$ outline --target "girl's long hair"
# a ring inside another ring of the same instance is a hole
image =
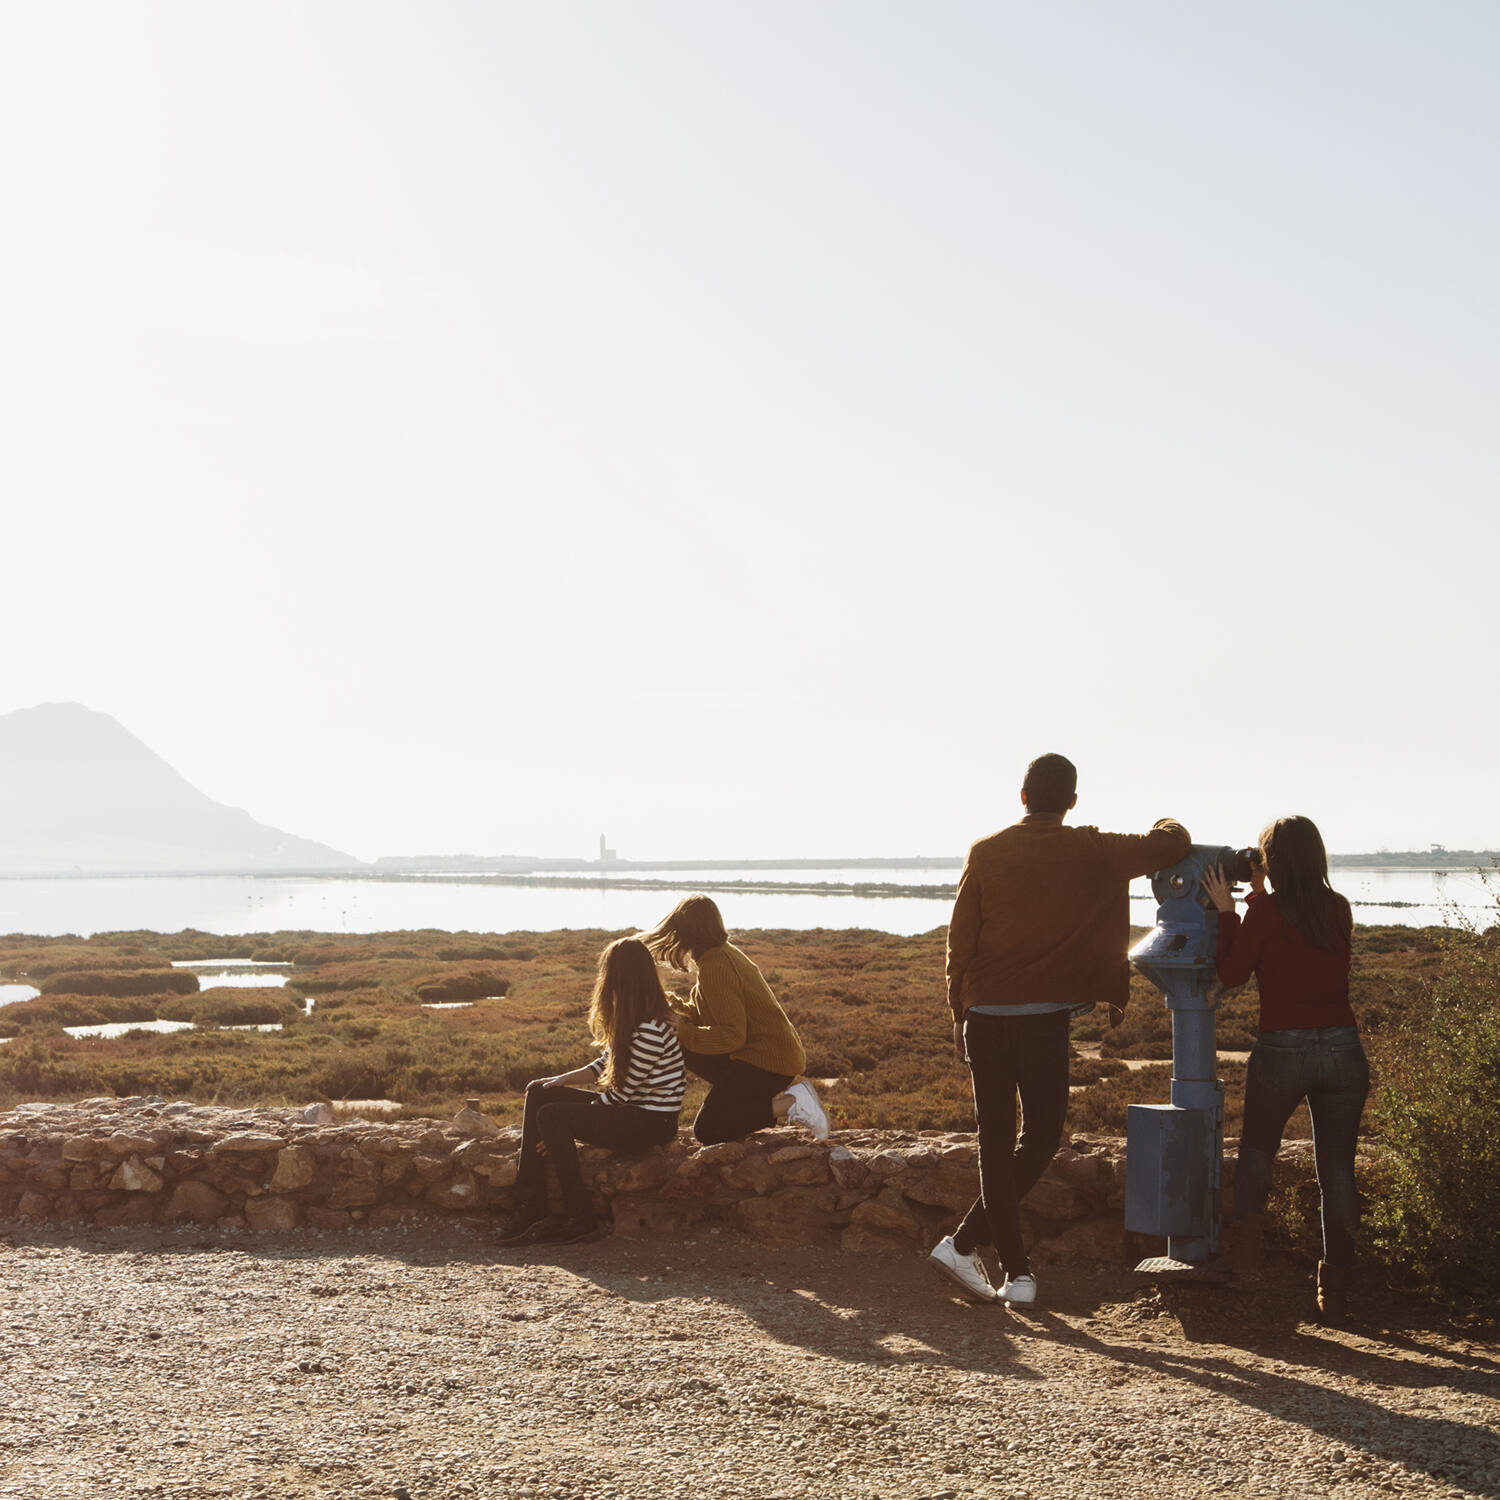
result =
[[[1330,887],[1325,846],[1317,826],[1306,816],[1294,815],[1276,819],[1260,834],[1259,847],[1273,890],[1273,898],[1280,912],[1309,944],[1332,952],[1347,950],[1351,942],[1352,914],[1348,901]]]
[[[684,899],[656,927],[639,935],[640,940],[656,959],[677,970],[685,970],[687,957],[697,961],[704,952],[728,942],[728,934],[718,907],[707,895],[695,894]]]
[[[636,1027],[646,1020],[668,1020],[670,1012],[652,955],[643,942],[635,938],[622,938],[608,945],[601,954],[588,1017],[590,1030],[596,1043],[608,1048],[608,1061],[600,1081],[605,1088],[618,1088],[627,1077],[631,1059],[631,1044]]]

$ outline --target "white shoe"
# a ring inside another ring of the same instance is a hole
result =
[[[1035,1302],[1037,1293],[1036,1277],[1027,1273],[1017,1277],[1008,1277],[998,1293],[1000,1300],[1016,1304],[1031,1304]]]
[[[829,1133],[829,1119],[812,1085],[804,1081],[791,1085],[787,1092],[791,1095],[793,1101],[786,1117],[789,1122],[807,1127],[818,1140],[826,1140]]]
[[[939,1242],[929,1254],[929,1258],[935,1265],[956,1282],[973,1298],[982,1302],[991,1302],[997,1299],[998,1294],[977,1254],[962,1254],[956,1250],[952,1236],[948,1236]]]

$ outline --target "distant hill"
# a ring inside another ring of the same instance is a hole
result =
[[[112,717],[74,703],[48,704],[0,715],[0,874],[23,874],[305,871],[348,869],[360,863],[345,853],[258,823],[247,812],[217,803],[195,787]]]

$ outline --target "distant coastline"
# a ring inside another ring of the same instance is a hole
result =
[[[621,888],[680,888],[682,882],[650,879],[650,875],[733,871],[961,870],[963,856],[676,860],[570,859],[529,856],[389,856],[338,867],[127,869],[0,869],[0,880],[239,878],[298,878],[396,881],[457,875],[484,883],[595,884],[602,875]],[[1500,850],[1426,850],[1330,854],[1329,867],[1432,873],[1500,869]],[[887,895],[932,894],[934,885],[889,882],[743,881],[702,882],[704,889],[832,892]]]

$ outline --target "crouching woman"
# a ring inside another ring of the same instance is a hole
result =
[[[719,908],[709,897],[699,894],[684,899],[660,924],[640,937],[653,956],[671,968],[697,976],[690,997],[675,1011],[674,1019],[686,1066],[711,1085],[692,1127],[696,1138],[703,1145],[739,1140],[758,1130],[786,1123],[803,1126],[821,1140],[827,1137],[830,1123],[812,1084],[798,1077],[807,1064],[804,1049],[793,1025],[755,963],[730,942]]]
[[[531,1242],[562,1244],[599,1238],[591,1197],[582,1180],[576,1145],[579,1141],[631,1152],[674,1140],[685,1086],[683,1059],[672,1016],[651,954],[642,942],[629,937],[610,944],[601,956],[589,1014],[589,1028],[602,1055],[572,1072],[531,1082],[526,1089],[516,1208],[496,1235],[503,1245]],[[563,1197],[563,1214],[551,1215],[547,1206],[546,1165],[550,1160]]]

